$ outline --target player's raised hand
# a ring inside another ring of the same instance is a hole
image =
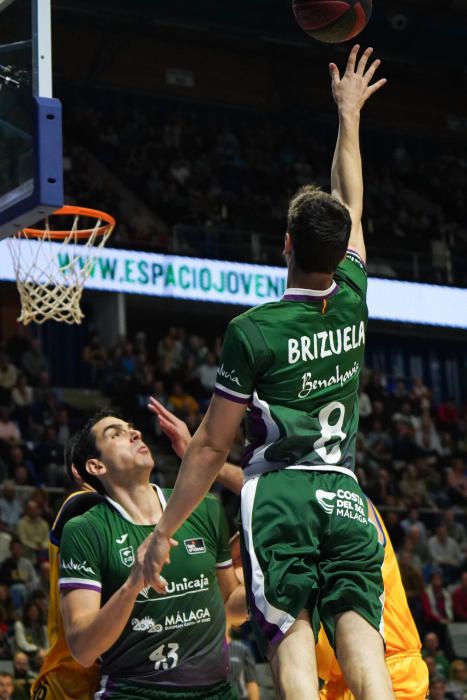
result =
[[[169,438],[172,448],[179,458],[182,459],[191,439],[190,433],[186,424],[167,409],[158,401],[153,397],[149,397],[148,406],[149,411],[155,414],[158,420],[160,426],[165,435]]]
[[[358,113],[362,108],[368,98],[386,84],[387,80],[384,78],[372,83],[373,78],[381,63],[380,58],[369,63],[373,50],[370,46],[358,57],[360,46],[355,44],[349,55],[345,72],[341,77],[338,67],[333,62],[329,66],[331,76],[333,97],[341,113]]]

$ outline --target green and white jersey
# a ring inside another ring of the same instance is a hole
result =
[[[131,684],[188,689],[211,686],[226,680],[228,661],[225,643],[225,616],[224,605],[216,574],[217,569],[231,566],[228,527],[222,507],[215,497],[208,495],[174,536],[180,544],[171,550],[171,563],[164,568],[164,576],[168,582],[167,595],[159,595],[151,588],[145,588],[139,593],[131,615],[120,637],[109,650],[102,655],[102,674]],[[65,526],[61,540],[59,589],[63,591],[71,589],[89,589],[101,592],[102,606],[128,578],[138,547],[155,527],[135,524],[121,506],[108,498],[82,515],[72,519]],[[163,509],[171,492],[155,487]]]
[[[355,443],[359,418],[358,401],[359,376],[363,363],[368,310],[366,304],[367,277],[364,264],[356,253],[348,251],[345,259],[338,267],[331,287],[327,290],[287,289],[282,300],[256,307],[233,319],[227,328],[215,390],[217,394],[236,402],[247,403],[247,440],[242,463],[246,477],[284,468],[355,472]]]

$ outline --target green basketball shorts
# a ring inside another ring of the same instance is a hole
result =
[[[101,690],[95,694],[95,700],[105,699],[114,700],[238,700],[237,696],[231,685],[227,682],[215,685],[209,688],[192,689],[170,688],[164,687],[135,685],[130,683],[126,684],[120,680],[107,678],[104,677],[101,686]]]
[[[335,647],[335,615],[351,610],[358,613],[383,635],[384,588],[381,568],[384,560],[384,547],[378,541],[378,532],[368,518],[368,501],[353,476],[337,472],[284,469],[249,479],[244,485],[241,493],[242,549],[246,589],[253,630],[263,653],[267,653],[270,644],[277,645],[303,609],[308,610],[316,640],[321,620],[331,643]]]

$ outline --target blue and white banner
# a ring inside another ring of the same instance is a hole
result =
[[[90,275],[85,284],[85,289],[109,291],[240,305],[247,307],[281,299],[286,287],[286,268],[266,266],[107,248],[89,250],[83,247],[76,265],[83,267],[90,254],[93,259]],[[467,329],[467,289],[374,278],[370,278],[368,292],[369,318],[392,321],[444,326]],[[27,256],[37,257],[36,269],[50,270],[50,257],[57,268],[66,268],[77,252],[77,247],[49,243],[37,251],[35,242],[20,241],[23,267],[28,267]],[[0,257],[0,280],[15,281],[16,277],[7,243],[2,241],[3,253]],[[36,276],[37,283],[43,281]]]

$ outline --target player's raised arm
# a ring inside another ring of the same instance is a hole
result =
[[[358,60],[359,45],[355,45],[350,52],[345,72],[341,77],[337,66],[333,63],[329,65],[332,82],[332,93],[338,109],[339,119],[339,131],[332,165],[331,178],[332,194],[350,209],[352,228],[348,247],[358,252],[363,261],[367,261],[361,220],[363,207],[363,181],[359,137],[360,112],[367,99],[386,83],[386,79],[381,79],[374,83],[370,83],[381,62],[379,58],[368,65],[373,49],[367,48]]]

